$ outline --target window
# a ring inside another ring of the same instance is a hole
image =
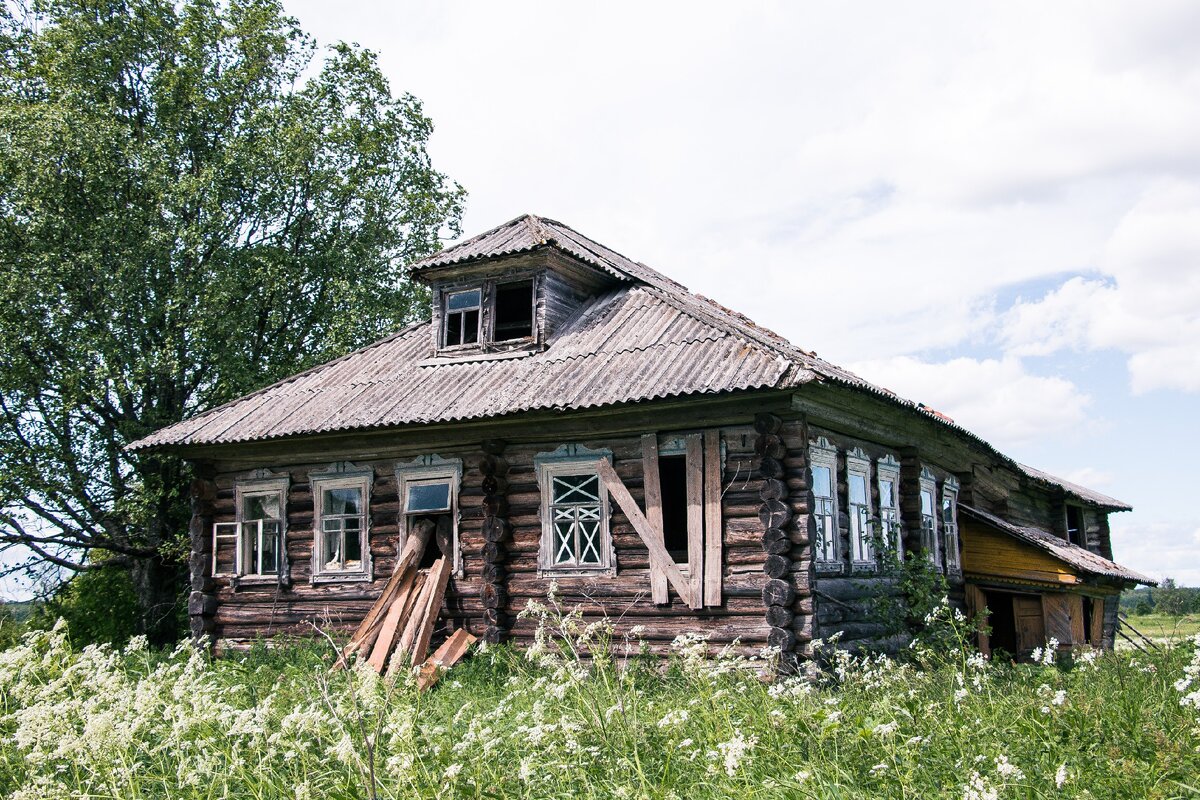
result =
[[[368,507],[370,490],[373,474],[370,470],[349,470],[344,465],[337,470],[311,475],[315,508],[313,579],[326,579],[369,580],[371,575],[368,533],[369,526]]]
[[[497,342],[534,337],[533,325],[534,317],[533,306],[534,296],[532,279],[517,282],[498,284],[496,288],[494,333],[493,340]]]
[[[1083,520],[1083,510],[1078,506],[1066,505],[1066,516],[1067,538],[1070,543],[1086,548],[1086,533]]]
[[[932,472],[927,468],[922,468],[919,484],[920,501],[921,547],[929,559],[941,570],[941,562],[938,545],[937,534],[937,523],[935,513],[935,491],[936,481]]]
[[[893,456],[887,455],[877,462],[881,531],[883,542],[893,549],[897,558],[903,558],[903,530],[900,517],[898,491],[900,471],[900,465]]]
[[[475,343],[479,341],[481,313],[481,289],[476,288],[464,291],[450,292],[445,295],[445,306],[443,328],[443,346],[450,347]]]
[[[945,565],[948,573],[957,574],[961,572],[958,526],[957,521],[957,500],[959,485],[956,479],[949,476],[942,485],[942,503],[941,507],[943,536],[945,544]]]
[[[284,502],[283,493],[278,491],[248,492],[242,494],[240,507],[241,557],[240,575],[277,576],[280,572],[282,543],[281,539]]]
[[[543,531],[540,562],[542,571],[552,573],[592,573],[609,571],[613,562],[612,545],[609,524],[608,494],[603,488],[595,467],[597,458],[612,456],[606,451],[592,455],[587,449],[576,446],[566,446],[555,453],[535,458],[542,500],[541,516]],[[556,457],[559,452],[574,454],[574,458]]]
[[[235,522],[214,524],[213,575],[235,577],[243,581],[266,580],[274,581],[285,577],[287,571],[285,541],[287,495],[289,480],[286,476],[275,476],[267,470],[257,470],[252,478],[236,481],[234,502]]]
[[[659,466],[664,542],[665,548],[677,564],[687,565],[689,545],[688,528],[688,516],[687,473],[686,454],[678,455],[660,455],[658,462]]]
[[[849,512],[851,559],[856,568],[872,568],[875,564],[874,534],[871,528],[871,502],[869,486],[870,462],[866,454],[861,449],[857,448],[847,454],[847,495]]]
[[[837,452],[823,436],[810,445],[810,456],[813,484],[812,488],[814,500],[812,514],[815,525],[815,538],[813,542],[814,557],[818,568],[829,569],[840,569],[840,556],[838,542],[836,495],[836,464]]]
[[[458,537],[458,517],[457,498],[462,476],[462,462],[458,459],[444,459],[436,455],[420,456],[411,462],[396,466],[398,492],[401,500],[399,548],[403,549],[409,533],[418,520],[427,519],[435,524],[435,532],[425,549],[419,568],[430,567],[439,558],[445,556],[450,558],[453,571],[457,576],[462,574],[462,563]]]
[[[537,276],[500,282],[487,280],[472,286],[443,290],[441,294],[441,324],[437,348],[463,348],[473,353],[492,344],[522,345],[530,343],[537,338],[535,307],[537,295]]]

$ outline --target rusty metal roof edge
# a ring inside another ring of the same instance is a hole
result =
[[[1112,560],[1060,538],[1048,531],[1028,526],[1019,526],[992,514],[959,502],[959,509],[974,518],[1047,553],[1061,561],[1090,574],[1105,577],[1119,577],[1128,581],[1154,586],[1157,582]],[[1057,550],[1061,548],[1070,554],[1077,550],[1081,555],[1079,560],[1070,560]],[[1087,560],[1099,560],[1108,571],[1101,571],[1086,564]],[[1046,537],[1054,540],[1053,545],[1041,538]]]

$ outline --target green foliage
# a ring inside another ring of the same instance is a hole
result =
[[[1173,578],[1165,578],[1158,587],[1139,587],[1135,590],[1127,591],[1122,594],[1120,603],[1122,612],[1140,615],[1155,613],[1176,617],[1200,613],[1200,588],[1178,586]]]
[[[39,557],[78,566],[80,553],[97,546],[131,569],[142,610],[141,628],[157,632],[180,587],[179,554],[186,553],[187,472],[174,456],[131,454],[123,449],[132,439],[375,339],[425,311],[424,293],[403,277],[403,264],[437,248],[441,232],[457,232],[463,189],[432,168],[425,146],[433,126],[415,97],[393,93],[371,52],[339,43],[315,63],[316,46],[276,0],[100,0],[36,0],[0,4],[0,542],[25,544]]]
[[[944,632],[940,630],[940,617],[936,614],[947,596],[948,588],[945,578],[923,551],[900,556],[882,537],[876,536],[876,552],[881,554],[880,580],[875,581],[876,593],[871,599],[872,618],[883,622],[891,633],[920,635],[932,639],[941,639]]]
[[[100,643],[123,645],[137,632],[138,602],[128,571],[118,568],[100,568],[79,573],[59,586],[53,596],[41,604],[30,621],[32,628],[51,628],[60,617],[68,623],[72,644],[76,647]]]
[[[829,673],[763,681],[772,660],[705,659],[705,642],[692,636],[679,639],[666,671],[642,659],[637,639],[614,638],[606,622],[590,624],[552,605],[533,609],[542,634],[528,654],[505,646],[474,653],[425,695],[403,680],[391,686],[367,669],[329,674],[330,649],[279,642],[213,662],[183,647],[173,653],[148,651],[137,639],[125,650],[71,648],[63,630],[33,633],[24,645],[0,655],[0,794],[20,799],[76,796],[208,798],[519,797],[542,798],[811,798],[979,797],[1187,797],[1200,769],[1200,710],[1188,704],[1200,669],[1195,642],[1182,643],[1153,654],[1081,652],[1073,666],[1015,665],[919,646],[911,663],[838,653]],[[946,624],[965,630],[952,615]]]
[[[0,601],[0,652],[16,644],[27,629],[26,619],[13,608],[13,604]]]

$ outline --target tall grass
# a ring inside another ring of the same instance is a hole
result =
[[[1035,666],[990,663],[941,636],[937,649],[917,645],[904,661],[831,652],[827,670],[768,682],[773,659],[705,658],[705,642],[685,636],[667,666],[640,656],[637,639],[613,640],[606,624],[583,625],[578,617],[551,604],[529,610],[541,623],[539,643],[526,654],[506,647],[477,652],[424,695],[405,682],[390,686],[368,669],[328,674],[329,655],[315,643],[289,645],[213,661],[187,648],[157,654],[136,640],[122,651],[104,646],[72,649],[65,628],[32,633],[0,658],[0,795],[15,798],[289,798],[529,797],[538,798],[877,797],[895,798],[1186,797],[1200,794],[1200,656],[1191,640],[1155,653],[1081,653],[1071,664],[1055,663],[1051,650]],[[944,628],[961,637],[965,627],[945,609]]]

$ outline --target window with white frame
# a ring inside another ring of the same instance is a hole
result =
[[[847,492],[850,531],[851,561],[856,568],[872,568],[875,564],[874,533],[871,526],[870,459],[859,447],[846,454]]]
[[[812,514],[815,530],[815,538],[812,544],[816,566],[823,569],[836,569],[840,567],[840,555],[838,543],[837,510],[837,451],[824,437],[820,437],[810,444],[809,452],[812,476],[813,507]]]
[[[482,301],[482,291],[479,287],[466,290],[446,292],[445,296],[443,316],[443,347],[451,347],[477,343],[480,339],[480,332]]]
[[[938,546],[936,508],[935,500],[936,492],[936,478],[927,467],[922,469],[919,481],[921,537],[921,546],[930,560],[941,570],[941,560]]]
[[[285,535],[288,480],[287,476],[275,477],[268,470],[258,470],[255,478],[236,481],[235,486],[235,522],[215,523],[213,530],[213,576],[235,577],[250,581],[257,579],[276,580],[284,575],[286,568]]]
[[[370,576],[369,529],[368,504],[373,473],[369,471],[351,471],[343,469],[311,475],[314,501],[314,556],[313,571],[314,579],[335,579],[368,580]]]
[[[436,527],[435,541],[426,547],[425,561],[430,562],[440,556],[449,556],[455,574],[461,574],[462,565],[458,537],[458,509],[457,498],[462,476],[462,462],[458,459],[444,459],[435,455],[420,457],[411,462],[396,466],[397,486],[401,501],[400,526],[400,548],[403,548],[415,522],[423,518],[430,519]],[[450,552],[442,552],[441,547],[448,547]]]
[[[609,523],[608,494],[600,480],[596,467],[597,458],[612,456],[606,451],[592,451],[576,446],[565,446],[554,453],[535,458],[542,501],[541,514],[543,530],[540,564],[543,573],[589,573],[610,571],[613,564],[612,544]]]
[[[892,549],[897,558],[903,558],[903,535],[899,507],[900,464],[892,455],[887,455],[877,461],[877,469],[881,530],[881,536],[884,543]]]
[[[959,485],[955,477],[949,477],[943,482],[942,491],[941,516],[943,535],[945,546],[945,564],[947,572],[956,574],[961,572],[961,564],[959,550],[959,538],[957,518],[957,501]]]

